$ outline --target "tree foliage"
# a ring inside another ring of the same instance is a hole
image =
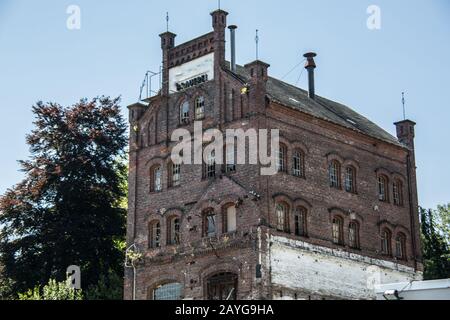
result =
[[[125,211],[123,204],[126,183],[125,148],[127,144],[126,125],[120,113],[119,98],[100,97],[89,101],[85,99],[70,107],[64,107],[59,104],[38,102],[32,109],[35,115],[34,130],[27,136],[26,141],[30,148],[30,159],[19,162],[25,174],[24,180],[6,192],[0,199],[0,223],[2,227],[0,235],[0,263],[3,267],[2,278],[9,280],[10,292],[24,292],[30,288],[47,284],[50,278],[60,282],[65,279],[67,266],[76,265],[81,267],[82,287],[87,288],[97,285],[101,279],[101,275],[109,275],[112,271],[120,277],[123,273],[123,254],[116,244],[124,240],[125,232]]]
[[[426,280],[450,278],[450,245],[449,241],[450,215],[449,205],[439,206],[437,210],[427,210],[422,208],[420,209],[421,219],[421,224],[422,244],[424,264],[424,279]]]
[[[67,281],[57,282],[53,279],[50,279],[47,285],[43,287],[37,286],[33,289],[29,289],[26,293],[19,294],[19,300],[83,300],[83,295],[82,290],[76,290],[67,285]]]

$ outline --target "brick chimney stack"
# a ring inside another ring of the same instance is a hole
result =
[[[211,13],[212,19],[212,24],[214,31],[214,53],[215,65],[222,67],[225,65],[225,32],[227,24],[227,18],[228,12],[219,9]]]
[[[169,52],[175,45],[175,40],[176,34],[167,31],[167,32],[160,34],[163,61],[162,62],[162,94],[167,96],[169,93]]]

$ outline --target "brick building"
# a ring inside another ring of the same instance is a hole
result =
[[[222,10],[211,12],[213,31],[183,44],[175,45],[176,34],[166,32],[160,35],[163,60],[161,89],[157,95],[129,106],[130,120],[129,205],[127,223],[127,244],[135,246],[142,256],[135,269],[125,268],[125,299],[370,299],[375,298],[373,284],[406,281],[421,278],[422,271],[414,149],[414,122],[407,120],[396,123],[397,139],[348,107],[316,95],[314,91],[314,54],[306,55],[310,89],[303,90],[269,76],[269,64],[257,60],[241,66],[235,64],[233,51],[231,64],[225,60],[225,37],[228,13]],[[217,164],[213,154],[209,163],[174,165],[171,161],[171,134],[176,129],[183,128],[193,132],[195,120],[202,120],[203,129],[216,128],[223,132],[229,128],[279,129],[281,145],[277,157],[278,174],[271,176],[261,175],[259,164]],[[236,26],[229,26],[233,34]]]

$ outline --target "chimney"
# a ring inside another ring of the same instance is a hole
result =
[[[228,28],[230,29],[230,33],[231,51],[231,70],[232,72],[236,72],[236,57],[235,38],[235,31],[237,28],[237,26],[235,25],[230,25]]]
[[[314,62],[314,57],[316,57],[316,53],[312,52],[307,52],[309,53],[304,54],[304,56],[307,60],[305,67],[308,72],[308,84],[309,98],[314,99],[315,97],[315,93],[314,74],[314,70],[316,67],[315,60]]]

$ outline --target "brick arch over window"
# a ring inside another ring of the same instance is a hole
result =
[[[203,297],[208,297],[208,279],[218,274],[232,274],[236,275],[238,282],[236,294],[236,298],[240,299],[239,280],[242,276],[242,267],[241,263],[238,263],[230,258],[231,259],[225,259],[219,263],[215,262],[208,265],[200,271],[200,278],[201,284],[203,291]]]
[[[174,275],[164,274],[156,275],[150,277],[148,278],[153,280],[151,284],[146,286],[146,295],[148,300],[154,300],[155,298],[155,290],[162,287],[163,286],[169,284],[180,284],[180,295],[179,299],[183,299],[184,297],[184,293],[185,289],[184,286],[184,282],[185,282],[182,275]]]

